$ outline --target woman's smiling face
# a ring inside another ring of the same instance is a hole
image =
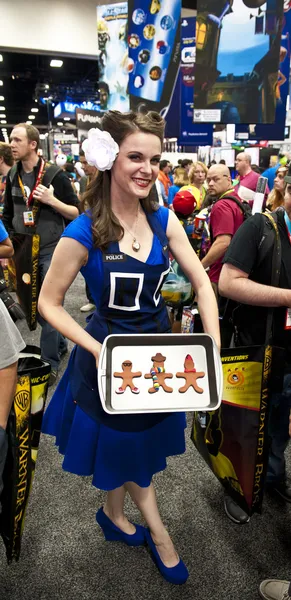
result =
[[[138,131],[135,133],[131,134],[126,137],[120,146],[119,153],[111,171],[111,183],[115,190],[132,197],[143,199],[147,197],[159,173],[159,163],[161,156],[161,144],[160,139],[155,135]]]

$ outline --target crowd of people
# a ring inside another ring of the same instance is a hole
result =
[[[181,413],[114,416],[104,413],[99,398],[96,373],[102,342],[109,333],[172,333],[169,312],[161,296],[156,297],[169,268],[170,255],[175,259],[192,285],[204,331],[212,335],[218,347],[256,345],[265,342],[268,314],[272,308],[274,344],[284,348],[284,378],[282,390],[272,393],[269,424],[270,446],[266,485],[287,502],[291,502],[291,488],[287,480],[285,453],[289,438],[289,419],[291,403],[291,171],[285,158],[279,157],[266,173],[268,184],[262,213],[250,215],[252,202],[245,202],[245,189],[255,193],[260,173],[253,168],[248,151],[237,154],[235,164],[237,175],[234,180],[224,161],[206,166],[203,162],[184,159],[174,166],[162,159],[164,120],[155,112],[122,114],[110,110],[103,116],[100,127],[80,152],[77,165],[56,167],[39,156],[39,131],[31,125],[20,123],[11,131],[10,144],[0,143],[0,255],[3,264],[13,255],[13,236],[37,233],[40,239],[38,263],[40,287],[38,317],[41,328],[40,343],[42,358],[51,365],[50,385],[57,383],[60,361],[67,352],[67,338],[75,343],[64,375],[55,391],[44,416],[43,432],[55,436],[66,470],[79,475],[93,475],[93,485],[107,492],[106,503],[97,511],[96,518],[107,540],[118,540],[133,546],[148,544],[156,567],[167,581],[179,585],[188,579],[188,570],[176,551],[159,513],[152,480],[153,475],[166,468],[166,457],[185,452],[185,415]],[[6,427],[17,376],[17,356],[25,344],[0,299],[1,342],[0,347],[0,485],[7,450]],[[64,309],[64,296],[79,272],[85,277],[87,302],[80,311],[93,313],[85,330]],[[287,600],[291,595],[288,582],[265,580],[260,587],[261,596],[268,600]],[[249,521],[249,515],[226,492],[224,499],[225,514],[235,523],[243,525]],[[128,492],[147,523],[147,529],[128,521],[124,513],[124,500]],[[272,285],[272,253],[277,237],[281,247],[278,285]],[[271,214],[276,231],[266,252],[262,252],[266,214]],[[226,299],[234,301],[239,309],[228,323],[223,319]],[[197,246],[197,216],[202,244]],[[137,301],[136,279],[140,282]]]

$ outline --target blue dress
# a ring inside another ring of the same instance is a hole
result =
[[[166,456],[181,454],[185,451],[185,441],[184,430],[186,426],[185,413],[172,413],[121,415],[109,415],[103,410],[98,393],[96,364],[93,354],[76,345],[71,354],[68,366],[50,402],[43,419],[43,432],[55,436],[59,452],[64,455],[63,469],[78,475],[93,475],[92,484],[102,490],[113,490],[128,481],[133,481],[142,487],[148,487],[154,474],[166,468]],[[168,209],[161,207],[155,212],[146,216],[154,234],[152,247],[146,263],[121,252],[117,242],[110,243],[104,252],[93,247],[91,220],[87,214],[82,214],[66,228],[63,235],[77,240],[88,249],[88,262],[81,270],[90,289],[97,308],[85,330],[101,343],[108,334],[149,333],[170,333],[170,325],[165,304],[159,292],[169,269],[168,242],[165,232],[168,220]]]

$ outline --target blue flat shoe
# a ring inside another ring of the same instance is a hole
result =
[[[152,558],[164,579],[170,583],[178,585],[184,584],[188,580],[189,574],[187,568],[181,559],[175,567],[169,568],[165,566],[160,557],[151,536],[150,531],[146,528],[146,541],[150,549]]]
[[[105,537],[106,541],[117,541],[122,542],[130,546],[134,546],[145,545],[145,528],[137,524],[133,523],[136,528],[136,532],[133,534],[127,534],[115,525],[104,512],[103,507],[101,507],[96,514],[96,520],[102,529]]]

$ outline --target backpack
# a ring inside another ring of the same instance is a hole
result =
[[[49,165],[44,174],[42,180],[42,185],[43,185],[48,188],[52,183],[53,180],[58,173],[62,171],[63,170],[59,167],[55,165]],[[17,170],[17,166],[16,164],[10,169],[9,176],[10,180],[11,184],[12,184],[15,174],[16,176]]]
[[[43,175],[41,183],[46,187],[49,188],[57,174],[63,170],[56,165],[49,165],[46,162],[46,169]],[[31,228],[31,234],[34,230],[39,218],[39,214],[42,206],[42,204],[38,202],[33,204],[32,211],[33,209],[34,222],[35,224],[33,228]],[[17,173],[18,168],[16,163],[9,171],[9,175],[10,181],[12,186],[14,178]],[[64,227],[70,222],[63,218]]]
[[[252,216],[252,209],[248,202],[247,202],[243,200],[238,200],[235,196],[231,195],[227,196],[224,196],[218,200],[231,200],[237,204],[243,213],[244,221],[248,219],[248,218]]]

